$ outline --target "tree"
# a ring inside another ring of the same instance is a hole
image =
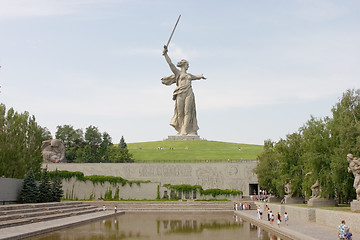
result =
[[[360,89],[356,90],[347,90],[343,95],[339,102],[332,108],[332,118],[317,119],[313,117],[296,133],[287,135],[286,139],[273,144],[269,141],[265,143],[264,151],[259,155],[259,163],[255,171],[258,175],[260,187],[270,189],[276,194],[282,196],[282,190],[283,186],[287,181],[291,181],[291,188],[295,196],[300,196],[306,193],[309,196],[311,186],[318,180],[321,187],[321,197],[328,197],[337,199],[340,203],[349,201],[355,198],[355,191],[352,185],[354,180],[353,175],[347,172],[348,164],[345,156],[350,153],[358,157],[360,153]]]
[[[99,131],[97,127],[93,126],[88,126],[90,127],[86,128],[85,135],[85,142],[86,144],[84,150],[83,160],[86,162],[100,162],[101,159],[100,154],[100,145],[102,141],[102,135]]]
[[[61,139],[64,143],[66,150],[66,158],[68,162],[73,162],[77,157],[78,154],[79,156],[78,150],[84,147],[84,143],[83,132],[81,129],[74,129],[74,127],[70,125],[64,125],[62,126],[57,126],[57,130],[55,134],[55,138],[57,139]]]
[[[267,189],[265,190],[270,191],[275,195],[278,195],[278,192],[274,179],[276,179],[278,174],[277,171],[279,163],[277,159],[276,154],[274,149],[274,145],[275,143],[270,140],[265,140],[264,143],[264,149],[262,153],[258,156],[258,162],[257,167],[253,171],[257,174],[259,186],[263,189]]]
[[[294,196],[299,197],[303,195],[302,190],[302,183],[304,175],[303,170],[301,159],[302,153],[301,140],[302,136],[298,133],[294,133],[292,134],[288,134],[285,140],[281,140],[275,144],[275,150],[279,163],[278,175],[273,179],[274,185],[276,185],[279,196],[284,196],[285,192],[284,187],[287,183],[291,183],[291,194]]]
[[[111,162],[118,163],[123,163],[127,162],[131,163],[135,161],[134,160],[132,154],[130,153],[129,152],[127,148],[123,149],[118,146],[114,145],[112,145],[109,149],[109,158]]]
[[[332,109],[333,118],[329,122],[329,126],[333,147],[333,153],[331,157],[331,169],[332,173],[331,175],[334,186],[335,193],[340,202],[347,202],[355,197],[355,192],[352,186],[354,178],[347,171],[348,164],[346,160],[346,155],[349,153],[359,156],[360,152],[360,89],[356,90],[347,90],[339,101]]]
[[[27,173],[24,180],[22,188],[19,195],[19,202],[22,203],[35,203],[38,201],[39,191],[36,182],[33,170],[31,168]]]
[[[53,198],[49,175],[48,174],[47,169],[43,169],[41,175],[40,183],[39,188],[39,197],[38,202],[51,202]]]
[[[111,136],[106,132],[105,131],[102,135],[102,141],[100,145],[99,154],[102,161],[103,162],[108,162],[110,161],[109,156],[109,146],[113,145],[112,142]]]
[[[127,147],[127,145],[123,136],[122,136],[120,140],[119,147],[123,149],[126,149]]]
[[[0,104],[0,176],[16,178],[23,178],[31,167],[36,175],[40,173],[42,160],[41,149],[42,140],[43,141],[51,138],[48,130],[42,127],[37,124],[34,116],[30,116],[28,112],[20,113],[16,112],[12,107],[6,113],[6,108],[4,104]]]
[[[62,197],[63,197],[62,181],[60,177],[59,176],[58,170],[56,169],[54,176],[53,182],[51,186],[52,199],[50,200],[53,202],[60,202]]]
[[[330,167],[332,151],[332,145],[330,131],[328,127],[329,118],[317,119],[312,116],[309,121],[301,128],[301,133],[303,137],[301,143],[303,151],[302,157],[302,161],[304,164],[304,169],[305,175],[303,183],[303,188],[307,196],[311,196],[311,186],[318,180],[321,187],[321,191],[320,195],[323,197],[334,197],[334,193],[333,182],[331,177],[331,169]]]

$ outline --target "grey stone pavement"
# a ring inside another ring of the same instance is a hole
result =
[[[297,240],[334,240],[338,239],[337,234],[337,229],[322,225],[311,222],[307,222],[296,220],[296,218],[292,216],[289,216],[288,226],[285,225],[284,221],[282,221],[279,228],[276,223],[276,219],[272,226],[268,220],[267,222],[267,215],[263,215],[263,220],[258,220],[256,210],[243,210],[241,211],[235,211],[234,213],[243,219],[263,228],[264,229],[273,232],[281,237],[284,237]],[[360,240],[360,233],[352,232],[353,234],[353,240]]]
[[[100,211],[93,213],[63,218],[47,221],[17,226],[6,228],[0,229],[0,240],[10,240],[21,239],[34,236],[41,234],[50,232],[84,223],[85,223],[99,219],[102,219],[118,215],[124,214],[124,211],[119,211],[115,214],[114,212],[109,210],[110,211]]]

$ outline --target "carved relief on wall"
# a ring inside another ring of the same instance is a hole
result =
[[[202,186],[206,189],[209,188],[218,188],[218,186],[223,186],[224,182],[223,181],[223,174],[215,167],[205,166],[207,167],[201,167],[196,170],[197,184],[198,184]]]
[[[191,166],[187,165],[178,165],[170,166],[166,165],[162,166],[155,165],[157,166],[151,166],[145,165],[147,166],[141,166],[139,169],[139,176],[142,177],[191,177],[192,175],[192,170]]]

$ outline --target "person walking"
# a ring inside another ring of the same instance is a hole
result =
[[[284,221],[287,226],[288,224],[288,215],[286,211],[284,214]]]
[[[281,216],[279,212],[277,212],[277,223],[279,228],[280,228],[281,218]]]
[[[270,224],[273,225],[274,220],[274,216],[271,210],[269,215],[270,219]]]
[[[345,220],[342,220],[341,223],[338,228],[338,239],[342,240],[346,240],[346,237],[345,237],[347,226],[345,224]]]

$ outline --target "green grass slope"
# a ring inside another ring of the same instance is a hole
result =
[[[232,143],[213,141],[156,141],[154,142],[128,143],[127,145],[129,150],[133,155],[135,159],[135,162],[207,162],[205,161],[213,162],[247,160],[255,160],[263,149],[263,145],[255,145]]]

